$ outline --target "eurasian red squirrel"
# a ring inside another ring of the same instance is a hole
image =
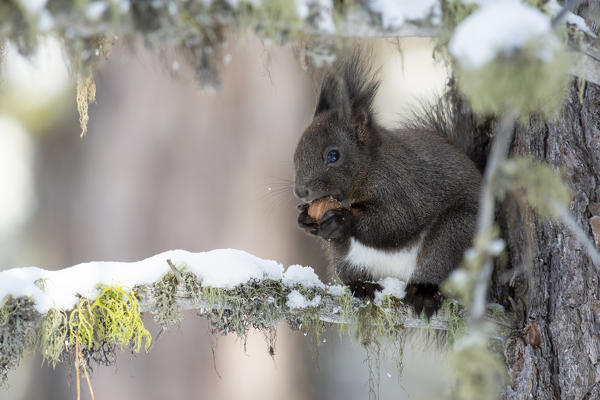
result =
[[[333,266],[341,280],[351,287],[355,295],[365,295],[379,287],[374,281],[390,276],[399,278],[407,283],[406,301],[412,304],[419,315],[423,309],[429,318],[440,306],[442,298],[437,286],[460,264],[464,252],[471,244],[476,225],[481,175],[472,161],[456,147],[427,124],[407,124],[394,130],[386,129],[377,122],[373,109],[373,102],[380,83],[370,71],[369,63],[359,51],[336,65],[323,81],[313,120],[299,140],[294,157],[295,174],[294,193],[303,203],[299,207],[298,225],[307,232],[324,240]],[[310,202],[330,196],[339,201],[342,207],[327,211],[319,222],[307,215]]]

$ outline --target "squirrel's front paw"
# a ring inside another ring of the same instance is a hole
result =
[[[350,224],[350,212],[346,209],[333,209],[326,212],[319,222],[308,215],[308,207],[298,206],[301,211],[298,217],[298,225],[307,232],[314,235],[319,236],[326,240],[339,240],[347,237]]]
[[[308,215],[308,210],[309,204],[302,204],[297,207],[300,212],[298,219],[298,223],[299,227],[309,233],[316,234],[312,232],[319,227],[319,225],[316,220]]]
[[[326,212],[323,216],[318,225],[318,230],[313,234],[315,234],[327,240],[339,240],[347,237],[350,224],[350,212],[346,209],[333,209]]]

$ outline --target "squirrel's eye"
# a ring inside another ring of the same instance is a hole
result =
[[[327,164],[328,164],[334,163],[339,159],[340,155],[339,151],[336,150],[332,150],[328,152],[327,157]]]

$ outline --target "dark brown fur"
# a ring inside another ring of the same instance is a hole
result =
[[[438,305],[440,301],[431,302],[431,297],[440,297],[435,289],[460,262],[465,249],[470,246],[475,229],[481,176],[472,161],[433,128],[433,124],[418,123],[406,124],[404,128],[389,130],[378,124],[371,106],[380,83],[369,74],[368,64],[358,52],[338,65],[324,81],[313,121],[301,137],[295,152],[294,161],[296,174],[294,191],[297,197],[307,203],[329,194],[343,203],[344,208],[328,211],[318,225],[306,213],[306,206],[300,208],[299,225],[309,233],[319,236],[326,241],[334,269],[345,284],[376,279],[368,269],[350,265],[345,258],[352,237],[368,247],[383,251],[398,251],[414,245],[423,233],[424,241],[417,258],[417,266],[409,282],[409,298],[418,310],[424,307],[429,316]],[[327,155],[332,149],[339,152],[341,158],[334,163],[327,164]]]

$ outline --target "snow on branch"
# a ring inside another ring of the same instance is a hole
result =
[[[311,37],[320,43],[335,42],[336,38],[396,37],[421,36],[438,37],[441,44],[447,43],[447,37],[462,20],[478,8],[504,8],[512,13],[489,20],[476,35],[471,35],[471,41],[478,41],[479,37],[491,34],[510,42],[533,30],[539,30],[539,21],[532,23],[526,18],[526,8],[518,1],[491,2],[448,0],[371,0],[360,2],[323,0],[155,0],[146,2],[126,0],[98,0],[91,2],[79,2],[71,0],[23,0],[0,5],[0,18],[3,22],[3,28],[0,32],[0,43],[7,39],[16,44],[21,52],[26,54],[34,48],[38,37],[51,34],[63,40],[78,71],[96,63],[109,53],[111,44],[117,38],[131,39],[141,35],[146,44],[171,46],[186,49],[194,58],[199,79],[203,85],[218,83],[218,68],[222,63],[222,51],[227,42],[227,33],[251,30],[263,38],[283,42]],[[582,18],[569,12],[560,18],[561,25],[569,25],[589,39],[596,38]],[[576,46],[572,46],[584,63],[595,61],[593,54]],[[548,17],[559,15],[560,6],[554,1],[547,4],[545,12]],[[512,24],[517,29],[507,32],[497,21],[514,20]],[[482,51],[494,51],[493,47]],[[502,3],[499,7],[491,3]]]
[[[383,290],[376,293],[373,301],[354,298],[347,287],[340,285],[326,285],[317,277],[312,268],[295,265],[285,269],[276,261],[264,260],[239,250],[226,249],[199,253],[178,250],[168,251],[138,262],[90,262],[55,271],[34,267],[17,268],[0,272],[0,375],[5,384],[9,370],[16,368],[24,351],[38,349],[46,361],[53,364],[78,357],[108,363],[117,347],[138,351],[150,348],[152,337],[142,321],[141,313],[152,313],[157,323],[165,329],[181,322],[184,310],[194,310],[211,321],[214,333],[224,334],[233,333],[245,338],[250,328],[271,331],[283,320],[294,328],[306,330],[318,338],[328,324],[351,325],[361,342],[398,334],[405,328],[422,328],[445,331],[449,340],[464,329],[462,310],[456,303],[448,301],[430,322],[415,316],[401,300],[404,294],[404,283],[390,277],[382,281]],[[496,309],[493,317],[506,332],[512,328],[511,319]],[[81,346],[81,354],[75,353],[77,346]]]

